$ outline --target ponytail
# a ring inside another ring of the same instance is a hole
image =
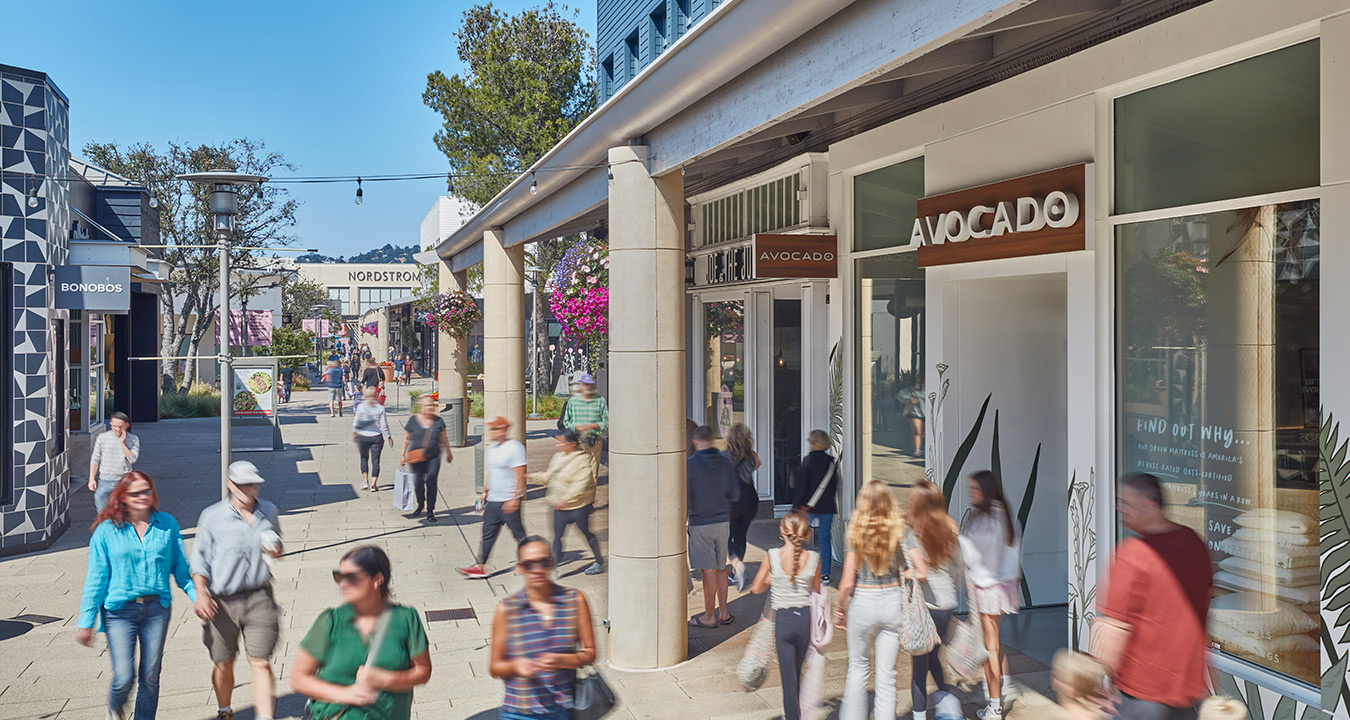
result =
[[[793,569],[789,576],[790,581],[795,583],[801,568],[802,543],[810,537],[811,529],[805,514],[800,510],[793,510],[785,515],[780,524],[784,536],[793,548]]]

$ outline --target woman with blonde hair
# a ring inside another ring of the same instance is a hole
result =
[[[876,670],[873,716],[879,720],[895,718],[896,705],[896,661],[899,649],[900,610],[902,599],[900,583],[901,544],[904,528],[900,507],[887,485],[879,480],[870,480],[862,488],[848,526],[846,555],[838,593],[837,626],[847,631],[849,662],[840,716],[844,720],[866,720],[868,713],[866,705],[868,677],[873,673],[868,651],[875,642]]]
[[[910,565],[904,572],[906,579],[912,578],[919,583],[925,602],[942,642],[946,641],[951,619],[957,604],[957,580],[961,575],[963,563],[959,540],[959,525],[946,513],[947,500],[941,489],[932,482],[922,481],[911,489],[908,498],[907,528],[904,534],[903,546]],[[911,687],[914,720],[927,720],[927,679],[930,672],[938,688],[937,699],[951,691],[945,680],[937,646],[929,652],[913,658]]]
[[[770,589],[770,607],[774,614],[775,645],[781,678],[785,720],[800,720],[800,684],[802,668],[811,640],[810,592],[820,592],[821,582],[819,555],[801,547],[810,539],[811,531],[807,517],[799,511],[791,511],[780,520],[780,536],[785,542],[780,548],[768,550],[750,589],[757,595]]]
[[[747,425],[739,423],[731,428],[726,439],[727,447],[726,454],[734,467],[736,475],[737,499],[732,503],[728,545],[728,554],[732,568],[732,580],[740,590],[745,584],[744,556],[746,552],[748,531],[758,511],[759,501],[758,492],[754,484],[754,472],[760,467],[760,460],[754,449],[753,437]]]
[[[1092,655],[1068,649],[1060,649],[1054,654],[1052,662],[1052,685],[1058,700],[1059,707],[1065,720],[1106,720],[1110,715],[1107,711],[1111,703],[1105,689],[1106,674],[1103,667]],[[1245,710],[1239,718],[1246,718]]]

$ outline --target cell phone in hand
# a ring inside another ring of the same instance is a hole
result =
[[[484,502],[481,497],[475,502],[475,512],[482,512],[484,507]]]

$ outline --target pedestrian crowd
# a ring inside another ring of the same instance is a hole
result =
[[[948,515],[949,498],[927,480],[911,487],[903,504],[882,480],[868,480],[855,497],[838,567],[831,548],[841,475],[828,433],[814,429],[795,477],[792,508],[779,520],[778,545],[767,549],[752,579],[747,579],[748,534],[761,502],[753,478],[762,464],[749,429],[739,423],[727,431],[723,451],[709,426],[691,427],[687,474],[688,561],[703,584],[703,611],[688,619],[693,629],[731,625],[730,586],[768,595],[737,672],[747,691],[759,687],[776,655],[785,720],[820,716],[827,647],[836,628],[847,638],[847,664],[840,719],[896,718],[898,657],[911,656],[910,692],[913,720],[964,718],[953,684],[979,684],[985,699],[977,720],[1000,720],[1016,694],[1000,638],[1000,620],[1021,611],[1022,532],[994,471],[970,474],[965,488],[971,510],[961,524]],[[88,646],[98,630],[106,634],[112,668],[107,717],[146,720],[156,717],[161,661],[169,628],[174,584],[188,597],[202,625],[219,720],[232,720],[235,667],[242,646],[252,678],[254,718],[269,720],[275,714],[274,658],[282,620],[273,589],[272,566],[285,556],[278,508],[259,494],[266,481],[251,462],[230,464],[226,498],[201,511],[190,556],[176,518],[160,510],[153,478],[134,470],[141,448],[125,414],[116,413],[93,446],[88,483],[97,507],[75,639]],[[487,670],[506,687],[500,717],[511,720],[599,717],[615,700],[599,673],[580,673],[596,661],[595,631],[585,594],[554,582],[553,572],[563,561],[565,531],[574,525],[590,549],[586,575],[605,572],[605,557],[590,526],[609,410],[586,375],[563,411],[553,456],[542,473],[528,474],[525,449],[504,417],[487,422],[484,483],[474,508],[483,515],[476,563],[457,571],[467,578],[484,578],[503,525],[515,539],[514,570],[523,588],[501,600],[494,614]],[[1054,656],[1052,679],[1060,713],[1070,720],[1243,720],[1247,710],[1231,698],[1208,698],[1205,620],[1212,588],[1208,552],[1196,532],[1165,517],[1158,478],[1138,473],[1122,479],[1118,511],[1131,536],[1118,545],[1087,653],[1063,649]],[[342,603],[321,612],[299,645],[290,686],[309,699],[308,718],[410,719],[414,689],[428,682],[432,671],[428,639],[417,609],[393,602],[391,559],[376,545],[346,551],[332,572]],[[416,503],[412,515],[436,523],[439,469],[453,458],[436,400],[428,396],[405,424],[396,491]],[[352,425],[364,491],[379,488],[381,450],[394,439],[379,395],[385,379],[368,357]],[[553,539],[526,533],[522,511],[530,481],[543,486],[552,513]],[[341,416],[345,367],[331,359],[324,373],[330,389],[330,414]],[[134,716],[124,714],[135,686]],[[956,614],[964,593],[969,616]]]

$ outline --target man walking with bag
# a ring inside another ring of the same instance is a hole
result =
[[[214,665],[212,681],[218,704],[217,720],[234,720],[231,698],[235,684],[234,669],[241,633],[253,676],[254,716],[260,720],[271,720],[274,712],[274,680],[270,660],[279,636],[279,619],[272,589],[271,561],[283,555],[276,505],[257,497],[263,480],[253,463],[239,460],[230,465],[228,475],[229,498],[206,507],[199,519],[189,568],[197,590],[196,613],[204,622],[203,639]]]
[[[582,448],[590,455],[593,479],[598,479],[599,474],[604,437],[609,421],[607,403],[605,399],[595,394],[595,378],[588,373],[580,376],[579,381],[581,389],[580,395],[573,395],[567,403],[562,421],[564,426],[577,434]]]
[[[1162,509],[1162,493],[1158,478],[1145,472],[1126,476],[1121,482],[1118,507],[1124,526],[1139,537],[1126,539],[1117,546],[1107,585],[1107,595],[1092,626],[1092,653],[1104,664],[1122,695],[1119,715],[1126,720],[1185,720],[1197,717],[1197,705],[1207,694],[1207,640],[1206,623],[1212,587],[1212,573],[1209,554],[1203,540],[1193,530],[1168,520]]]
[[[485,448],[486,478],[482,494],[478,502],[483,512],[481,548],[475,565],[456,570],[468,578],[487,578],[485,567],[503,524],[509,528],[518,543],[526,537],[521,516],[521,505],[526,492],[526,450],[523,444],[506,436],[511,423],[503,417],[498,417],[488,423],[490,444]]]

